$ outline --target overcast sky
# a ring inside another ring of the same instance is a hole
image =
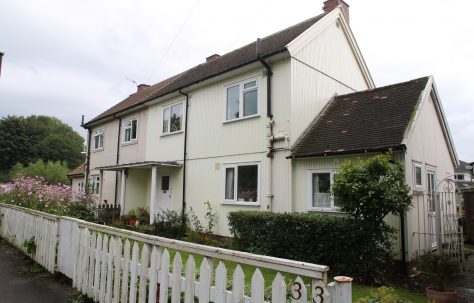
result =
[[[72,126],[84,137],[85,131],[79,126],[82,113],[89,120],[137,90],[135,85],[127,78],[137,82],[153,84],[201,63],[212,53],[222,54],[321,13],[322,0],[277,1],[273,0],[241,0],[237,2],[206,0],[167,1],[77,0],[0,0],[0,50],[5,51],[0,82],[0,116],[42,114],[55,116]],[[440,0],[347,0],[350,6],[351,26],[377,87],[429,75],[434,76],[460,160],[474,161],[474,26],[472,20],[474,1]]]

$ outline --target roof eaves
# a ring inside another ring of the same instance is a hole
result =
[[[334,150],[316,153],[299,154],[293,155],[286,157],[288,159],[295,159],[312,158],[332,156],[343,155],[358,154],[362,154],[376,152],[384,152],[392,150],[406,150],[406,146],[403,144],[398,144],[394,145],[375,147],[370,147],[358,149],[338,150]]]

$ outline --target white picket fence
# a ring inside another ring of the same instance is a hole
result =
[[[352,302],[351,287],[352,278],[336,277],[334,282],[327,284],[327,275],[329,268],[325,266],[252,254],[163,238],[91,223],[72,218],[55,216],[14,206],[0,204],[0,214],[1,218],[0,235],[24,251],[23,242],[34,236],[37,249],[34,257],[36,261],[52,272],[56,270],[71,278],[75,288],[97,302],[174,302],[255,302],[313,302],[348,303]],[[270,285],[266,287],[262,269],[271,270],[275,273]],[[246,285],[243,266],[252,266],[253,270],[250,285]],[[234,269],[231,276],[227,269]],[[196,260],[202,260],[197,265]]]

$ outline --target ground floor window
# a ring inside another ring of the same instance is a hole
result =
[[[338,210],[337,205],[331,192],[331,187],[333,183],[334,177],[336,175],[335,171],[331,170],[310,170],[308,174],[309,202],[309,210]]]
[[[236,164],[224,164],[224,202],[240,204],[259,204],[259,163],[240,163]]]
[[[100,176],[96,175],[97,176],[92,176],[92,193],[97,194],[99,194],[100,190]]]

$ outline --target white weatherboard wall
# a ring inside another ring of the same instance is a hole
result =
[[[443,134],[442,129],[432,98],[429,94],[422,102],[420,106],[410,133],[406,143],[407,149],[405,165],[406,165],[407,181],[410,186],[414,187],[414,174],[413,161],[419,162],[422,167],[422,175],[423,193],[427,193],[427,171],[428,167],[436,169],[436,184],[440,183],[441,180],[454,175],[454,167],[448,149],[446,140]],[[421,207],[415,203],[414,206],[407,215],[409,258],[413,259],[419,249],[427,249],[422,240],[420,245],[418,240],[418,235],[414,234],[419,227],[419,214],[427,211],[426,208]],[[420,232],[429,232],[421,227]],[[445,191],[442,187],[439,191]],[[416,201],[416,193],[413,201]]]
[[[150,131],[147,132],[146,139],[146,161],[182,161],[183,157],[185,116],[184,115],[186,105],[184,96],[180,96],[151,106],[147,109],[148,112],[147,127]],[[182,123],[183,131],[166,135],[162,135],[162,127],[163,123],[162,114],[163,108],[171,104],[183,101],[183,110]]]
[[[134,118],[138,118],[137,129],[137,141],[131,144],[123,143],[123,123],[121,130],[119,164],[124,164],[141,162],[145,161],[145,157],[147,141],[147,137],[148,117],[147,108],[139,111],[132,113],[122,117],[122,123],[130,119]]]
[[[312,120],[316,117],[331,98],[336,94],[340,95],[368,89],[370,85],[366,81],[361,68],[341,26],[337,26],[336,20],[334,20],[306,45],[292,54],[291,65],[291,86],[292,90],[291,103],[291,142],[294,143],[298,137],[308,126]]]

